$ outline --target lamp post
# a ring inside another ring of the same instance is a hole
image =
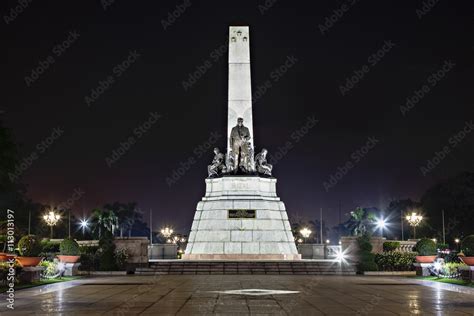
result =
[[[416,239],[416,228],[421,222],[423,218],[421,215],[417,215],[417,213],[416,212],[412,212],[411,215],[407,215],[406,218],[406,219],[410,225],[411,226],[413,227],[414,235],[414,239]]]
[[[460,240],[461,239],[457,238],[453,241],[455,241],[457,250],[459,253],[459,246]]]
[[[305,242],[306,242],[306,239],[311,235],[312,231],[305,227],[306,228],[301,229],[300,232],[300,233],[303,237]]]
[[[172,235],[174,231],[172,231],[174,230],[168,227],[164,227],[166,228],[161,229],[161,235],[162,233],[163,237],[168,238]]]
[[[53,226],[57,224],[57,223],[60,219],[60,215],[56,213],[53,211],[49,211],[47,215],[46,213],[43,217],[43,218],[47,224],[48,225],[50,226],[50,239],[54,238],[53,237]]]

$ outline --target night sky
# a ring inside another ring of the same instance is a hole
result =
[[[474,168],[474,131],[469,123],[473,117],[473,1],[330,1],[193,1],[38,1],[32,0],[22,7],[15,1],[1,1],[3,45],[1,120],[13,130],[23,158],[34,157],[32,164],[20,173],[21,181],[28,185],[28,196],[39,202],[56,205],[65,201],[78,189],[84,192],[72,207],[77,214],[116,200],[124,202],[136,201],[145,214],[153,208],[155,229],[167,224],[186,234],[189,230],[196,205],[204,193],[207,167],[213,156],[211,147],[225,148],[227,116],[227,60],[226,41],[229,25],[250,25],[252,92],[260,91],[254,103],[254,141],[258,150],[265,146],[275,162],[274,175],[278,180],[277,189],[291,216],[317,218],[321,206],[330,225],[338,223],[339,201],[344,213],[358,206],[384,208],[392,198],[418,198],[435,182]],[[450,150],[427,172],[421,172],[446,146]],[[176,181],[167,181],[183,164],[190,168]],[[344,167],[347,172],[336,184],[324,185]],[[114,151],[124,147],[127,142],[129,148],[116,162],[111,158]],[[319,121],[313,128],[304,128],[311,118]],[[288,145],[292,146],[285,155],[275,155]],[[368,142],[371,148],[367,153],[363,148]],[[407,98],[418,101],[407,105]],[[19,6],[17,15],[10,10]]]

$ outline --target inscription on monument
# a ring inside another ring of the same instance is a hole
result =
[[[240,219],[244,218],[245,219],[252,218],[256,218],[256,210],[235,209],[230,209],[232,210],[228,210],[228,218],[231,219]]]

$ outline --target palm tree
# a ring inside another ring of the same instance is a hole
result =
[[[359,236],[366,235],[369,231],[369,226],[374,223],[376,219],[374,213],[370,211],[366,208],[357,207],[355,210],[350,213],[352,217],[344,224],[350,231],[352,235]]]
[[[92,212],[92,220],[95,225],[94,226],[93,233],[98,233],[99,238],[101,237],[102,231],[106,230],[114,234],[115,229],[118,225],[118,219],[115,213],[111,210],[95,208]]]
[[[104,209],[108,210],[116,214],[117,220],[117,224],[120,230],[120,237],[123,237],[123,231],[128,229],[130,237],[132,227],[134,223],[137,219],[141,218],[141,216],[136,209],[136,202],[123,203],[117,202],[112,203],[104,205]]]

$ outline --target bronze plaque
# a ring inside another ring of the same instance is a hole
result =
[[[228,218],[231,219],[252,219],[256,218],[256,210],[235,209],[234,209],[230,210],[228,210]]]

